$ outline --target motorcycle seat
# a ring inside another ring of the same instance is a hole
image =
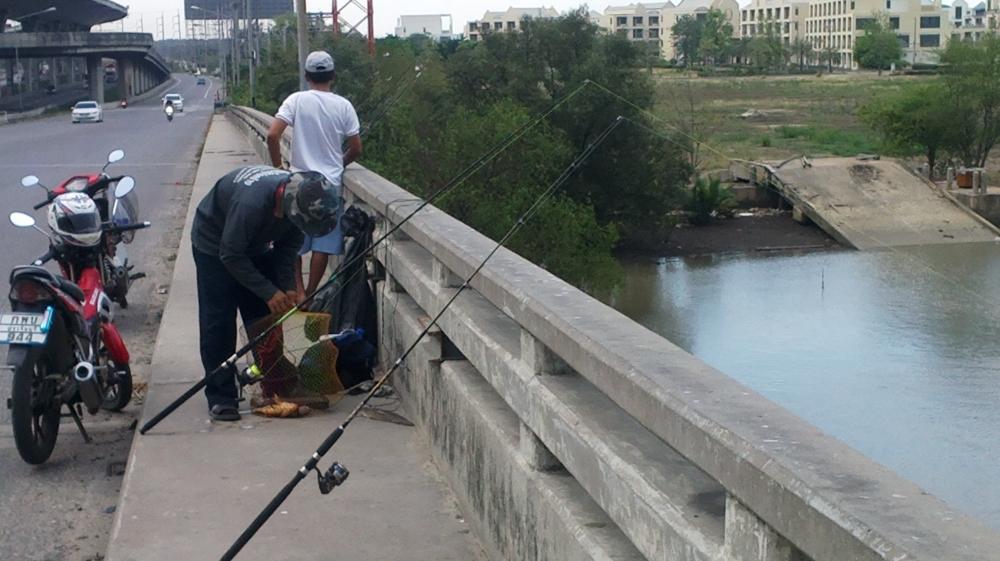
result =
[[[33,266],[20,266],[13,269],[11,273],[11,281],[19,277],[28,276],[37,278],[55,285],[78,301],[83,302],[85,298],[84,291],[79,286],[68,279],[54,274],[43,267]]]

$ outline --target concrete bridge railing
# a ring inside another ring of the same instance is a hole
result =
[[[526,560],[730,560],[734,561],[849,560],[996,560],[1000,549],[1000,536],[682,350],[510,251],[501,250],[443,317],[431,338],[418,347],[394,382],[492,559]],[[376,252],[385,280],[378,285],[384,361],[392,362],[496,243],[432,206],[418,214]],[[346,197],[377,215],[383,228],[404,218],[420,199],[361,166],[352,166],[345,179]],[[230,113],[264,157],[263,137],[271,117],[244,107]]]

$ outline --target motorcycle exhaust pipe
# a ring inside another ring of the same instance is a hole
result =
[[[73,369],[73,376],[76,381],[80,396],[89,413],[94,414],[98,412],[102,404],[103,400],[99,382],[92,364],[85,361],[77,364]]]

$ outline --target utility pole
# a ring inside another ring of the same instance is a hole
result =
[[[307,90],[307,86],[304,75],[305,69],[305,61],[308,51],[308,39],[307,41],[308,26],[305,0],[296,0],[297,30],[297,41],[299,65],[299,82],[301,91]]]
[[[246,15],[248,23],[247,27],[248,31],[248,45],[250,49],[249,70],[249,74],[251,94],[251,107],[256,109],[256,80],[257,50],[256,38],[257,32],[256,28],[257,24],[255,6],[256,0],[246,0],[246,4],[247,10]]]

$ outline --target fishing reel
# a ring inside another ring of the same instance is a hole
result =
[[[318,468],[314,468],[317,474],[317,478],[320,492],[324,495],[329,494],[334,488],[343,484],[347,479],[349,475],[348,469],[338,462],[334,462],[325,473],[321,473]]]
[[[237,380],[241,387],[249,386],[260,382],[263,378],[263,373],[259,367],[255,364],[251,364],[251,365],[237,373]]]

